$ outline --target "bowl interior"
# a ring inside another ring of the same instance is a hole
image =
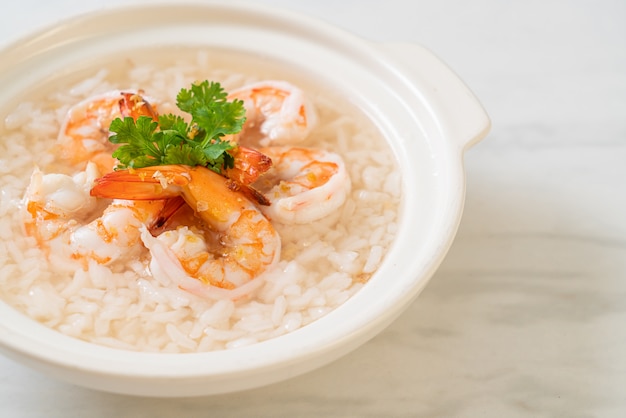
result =
[[[250,346],[217,352],[194,354],[150,354],[111,349],[79,341],[51,330],[25,317],[4,303],[0,303],[0,344],[5,352],[35,367],[76,383],[100,389],[133,394],[171,396],[216,393],[253,387],[299,374],[334,360],[375,335],[401,313],[425,285],[445,254],[454,233],[462,205],[463,178],[459,152],[443,135],[423,96],[414,93],[401,73],[381,48],[323,23],[281,11],[244,5],[209,4],[205,5],[171,5],[118,9],[80,17],[30,37],[0,52],[0,61],[7,64],[0,71],[0,107],[15,103],[35,86],[46,86],[58,78],[93,68],[95,62],[141,51],[163,51],[164,59],[175,56],[177,49],[199,47],[218,48],[256,55],[306,73],[309,78],[347,98],[368,116],[385,137],[401,168],[403,190],[400,227],[396,240],[377,272],[358,293],[333,312],[295,332]],[[172,380],[177,381],[177,388],[172,389]]]

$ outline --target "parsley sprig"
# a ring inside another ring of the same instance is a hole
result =
[[[201,165],[220,173],[222,168],[233,166],[233,158],[227,151],[234,148],[233,144],[222,139],[226,135],[239,133],[245,121],[245,109],[241,100],[227,101],[227,94],[218,82],[203,81],[192,85],[190,89],[181,89],[177,96],[177,107],[192,116],[189,123],[183,117],[170,114],[160,115],[157,122],[148,116],[139,116],[136,121],[131,117],[119,118],[112,121],[109,130],[113,133],[108,140],[121,146],[113,152],[113,157],[119,160],[118,169],[137,168],[160,165],[181,164],[193,166]]]

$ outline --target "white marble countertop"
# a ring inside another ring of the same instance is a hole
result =
[[[521,2],[444,0],[436,2],[406,0],[366,1],[309,0],[305,1],[265,0],[267,4],[282,6],[324,19],[373,40],[413,41],[431,48],[464,79],[484,104],[493,121],[492,133],[465,155],[468,180],[466,208],[457,239],[443,265],[417,301],[385,331],[359,349],[328,366],[292,380],[241,393],[190,399],[144,399],[101,393],[54,381],[0,356],[0,417],[178,417],[183,416],[392,417],[626,417],[626,94],[626,3],[622,1],[529,1]],[[4,43],[64,17],[125,2],[120,0],[22,0],[4,1],[0,9],[0,42]]]

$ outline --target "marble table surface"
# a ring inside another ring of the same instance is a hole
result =
[[[412,41],[432,49],[460,75],[482,101],[494,122],[490,136],[466,153],[467,203],[458,236],[445,261],[423,293],[398,320],[371,341],[332,364],[292,380],[240,393],[189,399],[145,399],[95,392],[53,380],[0,356],[0,417],[177,417],[204,416],[229,417],[626,417],[626,52],[626,4],[623,0],[506,2],[494,0],[463,1],[357,0],[264,0],[268,5],[285,7],[323,19],[374,41]],[[32,30],[71,15],[127,2],[119,0],[3,0],[0,10],[0,43],[7,43]]]

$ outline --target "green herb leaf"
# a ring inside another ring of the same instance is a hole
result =
[[[127,117],[123,119],[118,118],[112,121],[109,130],[115,134],[109,137],[109,141],[115,144],[123,144],[113,153],[113,157],[119,159],[121,168],[142,167],[153,165],[152,160],[157,159],[159,152],[152,139],[159,124],[153,121],[150,117],[142,116],[135,121],[132,117]]]
[[[138,168],[150,166],[171,164],[202,165],[220,173],[222,169],[233,166],[233,157],[227,152],[235,146],[222,138],[226,135],[235,134],[241,130],[245,121],[245,109],[241,100],[227,101],[227,94],[219,83],[205,81],[198,84],[193,84],[190,89],[182,89],[177,96],[177,105],[181,110],[190,114],[192,118],[188,124],[183,117],[170,114],[160,115],[158,123],[146,116],[141,116],[135,121],[130,116],[123,119],[117,118],[110,124],[110,130],[113,134],[109,139],[112,143],[121,145],[112,155],[119,160],[118,168]]]
[[[204,147],[208,143],[229,134],[234,134],[240,132],[245,121],[245,109],[241,100],[227,101],[227,94],[218,83],[205,81],[198,84],[193,84],[189,90],[182,88],[177,97],[177,106],[182,110],[192,115],[191,123],[195,125],[198,129],[194,139],[202,142]]]

